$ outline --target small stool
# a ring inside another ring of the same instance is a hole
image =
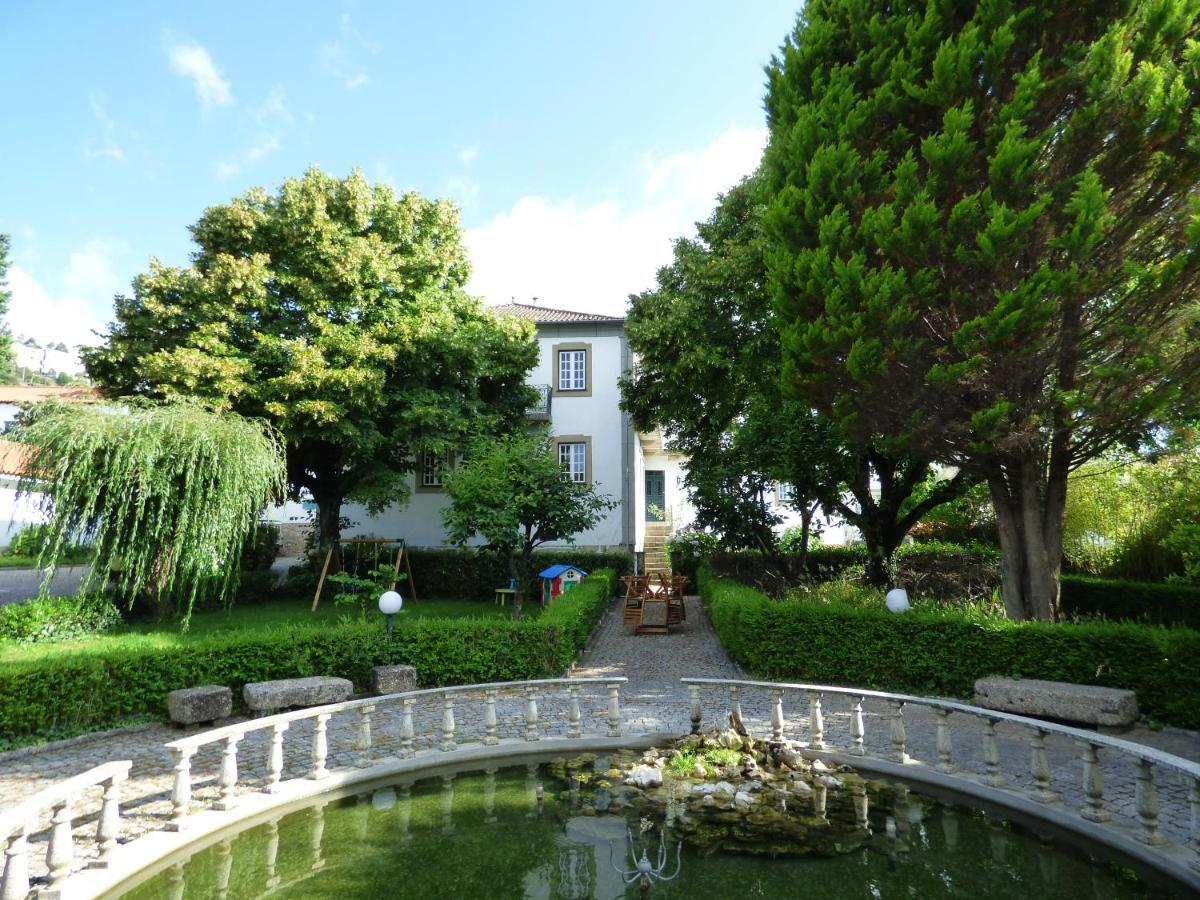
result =
[[[509,598],[515,596],[516,591],[512,588],[497,588],[495,591],[495,596],[494,603],[501,605],[506,605]]]

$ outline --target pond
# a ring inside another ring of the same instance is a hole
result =
[[[428,898],[664,898],[819,897],[825,900],[873,898],[1152,898],[1180,896],[1167,884],[1150,882],[1128,867],[967,806],[953,806],[894,782],[856,779],[819,796],[770,799],[748,813],[730,803],[707,800],[675,782],[648,792],[624,786],[612,767],[623,759],[588,755],[577,759],[411,779],[321,800],[210,844],[123,894],[131,900],[170,898]],[[664,851],[664,879],[647,888],[631,876],[630,842],[657,868]]]

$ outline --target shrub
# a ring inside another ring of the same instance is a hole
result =
[[[1177,624],[1200,629],[1200,586],[1126,581],[1078,576],[1063,576],[1062,581],[1061,602],[1064,615],[1075,617],[1099,615],[1109,619],[1141,619],[1154,624],[1169,625]]]
[[[1200,632],[1188,628],[1096,621],[1074,624],[1014,622],[964,609],[916,610],[898,616],[880,608],[871,609],[846,604],[773,601],[757,590],[714,576],[709,569],[701,569],[700,591],[717,633],[730,655],[754,674],[764,678],[859,686],[884,690],[965,697],[971,696],[975,679],[989,675],[1023,676],[1136,690],[1143,713],[1161,721],[1189,728],[1200,726]]]
[[[238,699],[246,682],[313,675],[337,675],[351,679],[359,690],[364,690],[374,665],[404,663],[415,665],[422,686],[560,677],[578,654],[615,591],[616,575],[612,570],[599,570],[558,600],[542,616],[517,622],[498,618],[414,618],[402,621],[390,643],[379,624],[347,623],[329,630],[283,628],[272,632],[198,638],[176,646],[71,653],[0,666],[0,732],[10,739],[65,730],[76,731],[102,727],[131,716],[165,717],[167,692],[206,683],[230,685]]]
[[[22,527],[13,534],[5,551],[4,556],[26,558],[37,561],[48,534],[48,527],[43,524],[31,524]],[[60,563],[74,563],[88,561],[93,553],[92,547],[80,544],[72,544],[65,547],[60,558]]]
[[[510,579],[507,560],[497,554],[472,550],[411,550],[410,556],[416,593],[419,598],[462,600],[490,599],[497,587],[507,586]],[[618,578],[631,572],[633,567],[633,555],[624,551],[599,552],[568,549],[560,550],[539,550],[534,553],[534,574],[555,563],[574,564],[590,573],[603,569],[612,569]],[[535,601],[541,588],[540,580],[534,579],[526,599]]]
[[[696,584],[699,565],[719,550],[720,543],[717,537],[709,533],[692,529],[684,529],[672,535],[666,543],[666,550],[670,567],[674,574],[686,576],[691,584]]]
[[[97,634],[122,624],[121,614],[108,598],[92,595],[83,597],[67,596],[35,599],[0,606],[0,640],[9,640],[21,643],[50,642]]]

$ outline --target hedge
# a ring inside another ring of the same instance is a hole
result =
[[[313,675],[335,675],[351,679],[358,690],[365,691],[373,665],[405,663],[415,666],[422,686],[559,677],[565,672],[609,604],[617,582],[613,570],[597,570],[538,617],[515,622],[501,618],[409,619],[397,628],[390,643],[379,625],[351,624],[327,631],[291,628],[265,634],[215,636],[172,647],[88,652],[6,664],[0,670],[0,733],[10,740],[49,732],[82,731],[107,726],[129,716],[165,716],[168,691],[203,684],[229,685],[240,704],[242,686],[248,682]]]
[[[1100,621],[1060,624],[1008,621],[963,610],[914,611],[898,616],[887,611],[799,601],[774,601],[757,590],[714,576],[708,568],[700,573],[700,591],[718,635],[729,654],[755,675],[769,679],[861,686],[874,689],[969,698],[976,678],[991,675],[1017,676],[1134,689],[1143,713],[1155,720],[1188,728],[1200,727],[1200,630]]]
[[[1126,581],[1069,575],[1063,577],[1061,583],[1061,602],[1063,613],[1069,616],[1102,615],[1110,619],[1143,619],[1152,623],[1166,625],[1178,624],[1200,629],[1200,587],[1180,584]]]
[[[414,550],[409,551],[417,597],[421,598],[459,600],[491,599],[496,588],[508,585],[510,576],[506,559],[497,554],[470,550]],[[574,564],[590,573],[601,569],[612,569],[618,578],[631,572],[633,567],[633,554],[623,551],[603,552],[568,549],[560,550],[542,550],[534,552],[534,574],[555,563]],[[530,587],[530,599],[536,598],[538,586],[536,580]]]

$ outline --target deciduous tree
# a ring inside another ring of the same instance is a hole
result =
[[[133,295],[116,297],[116,315],[103,346],[83,352],[89,374],[112,395],[195,396],[245,415],[266,418],[283,434],[287,448],[288,484],[293,498],[307,491],[316,502],[320,545],[329,547],[338,539],[343,502],[357,499],[373,510],[407,499],[407,478],[422,450],[440,451],[467,442],[475,432],[502,432],[521,424],[530,396],[523,380],[538,358],[531,325],[516,317],[496,317],[463,291],[469,269],[455,206],[368,183],[359,171],[339,180],[314,168],[271,194],[257,188],[227,204],[209,208],[190,230],[198,247],[188,268],[152,265],[134,281]]]
[[[852,437],[888,433],[912,453],[954,464],[989,483],[1001,537],[1003,592],[1010,617],[1056,618],[1068,473],[1114,445],[1130,442],[1195,401],[1200,385],[1200,272],[1197,185],[1200,181],[1200,48],[1196,4],[1165,2],[868,2],[864,0],[812,0],[768,71],[769,145],[763,162],[769,201],[766,223],[770,283],[783,324],[786,380],[809,402],[836,418]]]

